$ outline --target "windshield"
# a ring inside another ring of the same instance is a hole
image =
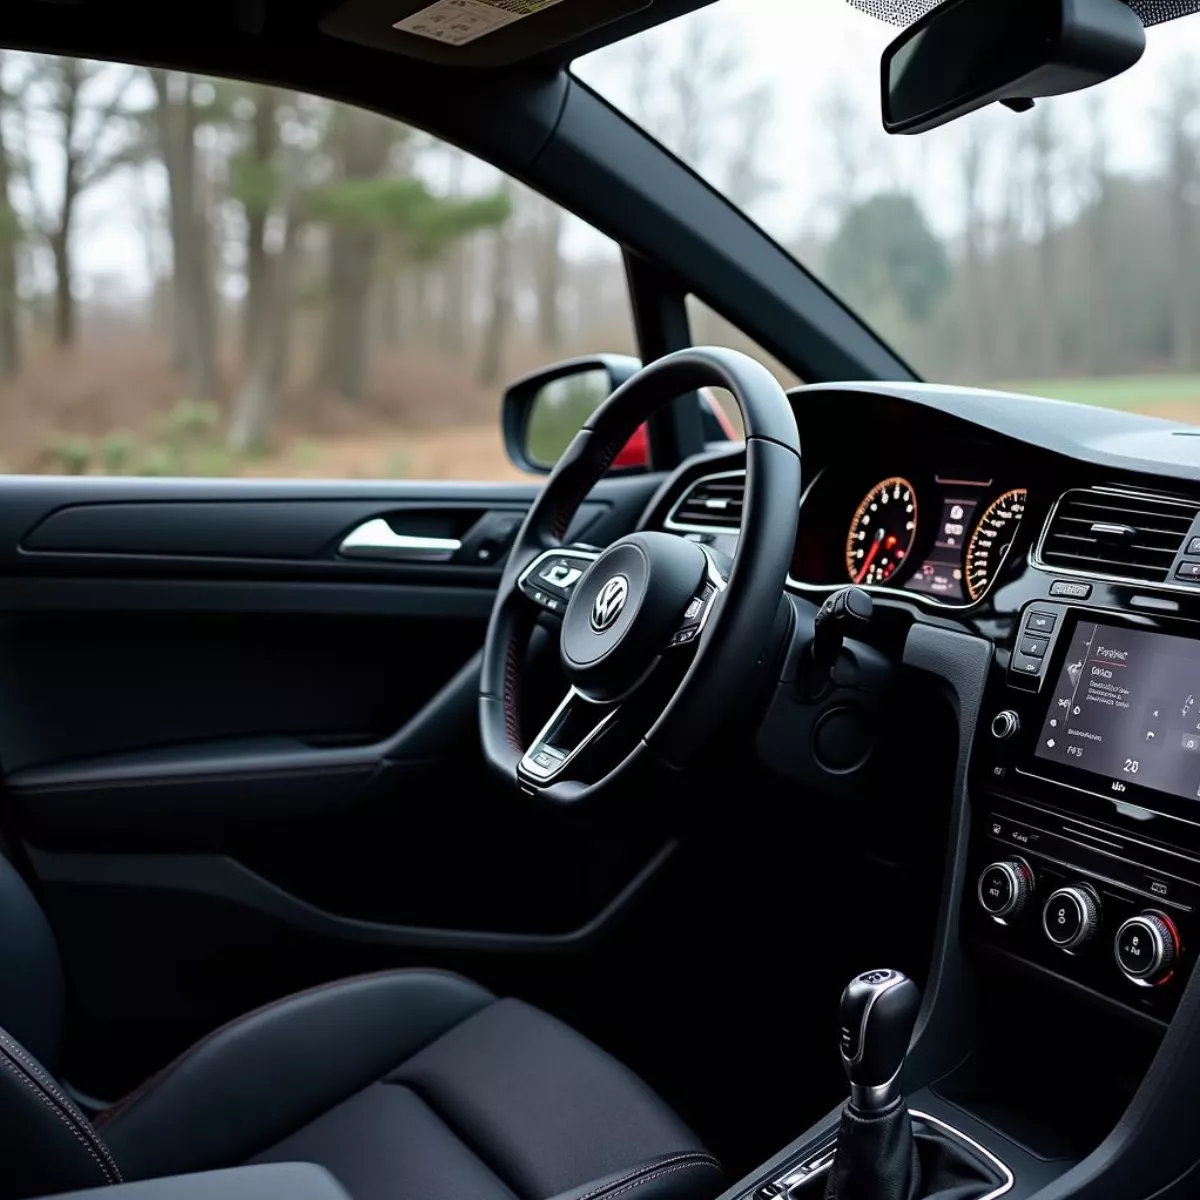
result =
[[[642,125],[749,214],[879,331],[924,377],[937,381],[994,385],[1198,421],[1200,411],[1200,17],[1149,29],[1147,54],[1128,74],[1090,92],[1040,102],[1023,116],[996,106],[919,137],[888,137],[879,116],[879,60],[898,31],[837,0],[721,0],[708,7],[576,62],[576,74]]]

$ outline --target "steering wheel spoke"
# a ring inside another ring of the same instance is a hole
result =
[[[579,582],[599,556],[599,552],[579,548],[563,547],[545,551],[537,556],[521,574],[518,581],[518,589],[523,596],[540,610],[562,617]]]
[[[540,787],[545,787],[565,775],[570,767],[616,723],[622,705],[597,703],[583,696],[576,688],[572,688],[523,755],[518,768],[519,777]]]

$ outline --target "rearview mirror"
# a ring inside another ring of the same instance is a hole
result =
[[[599,355],[562,362],[542,369],[512,384],[505,393],[503,417],[504,438],[509,457],[520,468],[537,473],[549,472],[580,429],[609,395],[641,369],[641,362],[636,358],[620,355]],[[643,444],[640,452],[627,446],[618,457],[617,467],[643,467],[648,465],[648,447]]]
[[[1133,66],[1144,53],[1146,38],[1141,21],[1122,0],[946,0],[902,33],[884,52],[882,63],[883,122],[888,134],[912,134],[932,129],[998,100],[1017,108],[1029,107],[1033,99],[1081,90],[1106,81]]]

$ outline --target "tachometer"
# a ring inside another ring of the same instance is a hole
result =
[[[990,505],[981,517],[972,534],[967,549],[967,591],[971,601],[976,601],[984,595],[995,578],[1012,545],[1024,514],[1027,497],[1027,489],[1014,489],[1001,496]]]
[[[884,480],[874,487],[858,507],[852,520],[847,541],[846,562],[850,580],[857,584],[882,584],[892,577],[905,561],[912,547],[917,528],[917,499],[912,485],[901,476]]]

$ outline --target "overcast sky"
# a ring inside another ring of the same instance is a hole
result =
[[[741,64],[731,87],[770,86],[773,110],[764,133],[763,159],[777,185],[753,207],[755,215],[775,236],[791,242],[804,230],[820,227],[828,202],[834,153],[822,108],[832,91],[841,88],[861,114],[862,157],[866,167],[865,188],[892,181],[914,189],[943,233],[953,234],[958,204],[952,161],[962,124],[914,138],[888,138],[879,126],[878,74],[880,53],[898,31],[851,8],[844,0],[719,0],[705,19],[721,22],[722,34],[737,48]],[[1087,95],[1100,98],[1114,166],[1134,172],[1152,167],[1159,152],[1160,136],[1153,119],[1167,73],[1187,58],[1200,75],[1200,19],[1199,15],[1150,30],[1147,56],[1130,73]],[[83,208],[78,249],[82,273],[123,276],[131,287],[145,286],[146,242],[138,231],[145,213],[131,202],[136,190],[127,177],[90,193]],[[576,65],[577,73],[620,104],[626,100],[629,46],[611,48]],[[1063,154],[1084,154],[1094,124],[1085,95],[1053,100],[1068,134]],[[668,59],[682,47],[688,16],[651,33]],[[988,122],[988,130],[1003,140],[1022,118],[994,108],[967,120]],[[149,195],[162,194],[152,182]]]
[[[822,105],[833,90],[842,89],[861,113],[865,166],[918,191],[936,223],[948,232],[958,207],[951,162],[965,122],[983,122],[999,138],[1020,125],[1021,117],[997,106],[940,130],[914,137],[890,137],[882,131],[879,115],[879,64],[882,51],[900,31],[853,8],[844,0],[719,0],[714,6],[642,36],[657,38],[668,52],[683,41],[686,20],[720,21],[743,59],[746,84],[770,84],[774,102],[764,155],[781,185],[757,206],[756,215],[776,237],[792,240],[808,221],[818,218],[834,158],[828,127],[821,119]],[[1153,166],[1159,147],[1152,117],[1167,75],[1184,58],[1200,77],[1200,15],[1149,29],[1147,54],[1132,71],[1088,93],[1044,101],[1057,109],[1067,135],[1063,153],[1083,153],[1092,125],[1088,105],[1101,102],[1114,168],[1135,171]],[[620,104],[628,96],[622,84],[621,57],[628,58],[628,47],[616,46],[576,65],[577,73]]]

